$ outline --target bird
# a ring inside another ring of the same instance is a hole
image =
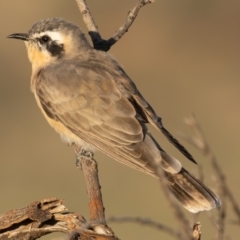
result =
[[[121,163],[154,177],[158,178],[155,166],[161,166],[166,179],[168,189],[184,208],[193,213],[219,207],[222,203],[217,195],[183,167],[180,161],[166,152],[155,139],[148,129],[148,125],[152,125],[159,131],[186,157],[191,161],[196,163],[193,157],[179,141],[164,127],[161,119],[140,92],[135,84],[112,55],[104,51],[98,50],[92,47],[83,31],[75,24],[60,18],[51,18],[37,21],[27,33],[15,33],[8,36],[8,38],[23,40],[26,45],[29,60],[32,66],[32,72],[30,85],[38,106],[49,124],[59,133],[62,140],[69,145],[75,145],[79,147],[79,157],[92,156],[97,149]]]

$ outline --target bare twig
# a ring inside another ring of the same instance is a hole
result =
[[[81,14],[83,18],[84,22],[85,23],[87,27],[90,32],[98,32],[98,30],[97,26],[95,22],[87,5],[86,0],[76,0],[77,3]]]
[[[114,234],[110,227],[107,226],[106,222],[105,215],[101,191],[101,187],[99,182],[98,173],[97,162],[92,158],[87,158],[81,157],[81,163],[80,161],[82,172],[83,172],[87,190],[87,192],[89,200],[90,222],[91,226],[94,230],[95,232],[103,234],[107,236],[115,237],[112,239],[118,239]],[[79,147],[75,145],[72,146],[75,152],[75,153],[77,157],[80,151],[81,151]]]
[[[132,10],[129,11],[128,16],[125,22],[115,33],[113,37],[108,40],[110,46],[111,46],[117,42],[128,30],[136,18],[141,8],[147,4],[153,3],[156,0],[139,0],[139,1]]]
[[[92,40],[94,47],[95,48],[100,50],[107,51],[111,48],[104,45],[103,43],[107,41],[103,40],[98,30],[98,28],[95,22],[87,5],[86,0],[76,0],[78,7],[82,16],[84,22],[89,32],[89,34]]]
[[[89,32],[89,34],[91,38],[95,49],[101,50],[104,51],[108,51],[111,47],[113,45],[126,33],[136,18],[141,8],[147,4],[154,2],[154,0],[139,0],[135,7],[131,10],[129,11],[128,16],[124,24],[117,30],[113,36],[107,40],[102,39],[97,27],[85,0],[76,0],[78,6],[83,18],[85,24]]]
[[[81,163],[82,169],[85,179],[87,191],[89,198],[90,219],[92,223],[102,224],[106,224],[104,209],[101,191],[101,187],[99,182],[98,173],[97,163],[93,158],[92,160],[86,159],[82,158],[84,159],[81,159]]]
[[[218,235],[215,239],[223,239],[224,235],[225,224],[226,214],[226,205],[225,200],[226,196],[229,199],[233,209],[238,219],[238,223],[240,224],[240,208],[231,191],[227,184],[225,176],[215,156],[209,146],[204,136],[200,126],[196,119],[194,115],[190,116],[192,117],[187,118],[186,123],[188,125],[194,130],[195,136],[191,137],[184,137],[184,139],[193,145],[201,151],[202,151],[204,155],[208,158],[211,164],[216,176],[218,180],[220,194],[222,202],[222,206],[219,210],[219,215],[218,224],[219,228]]]
[[[175,238],[179,240],[183,240],[186,239],[182,236],[181,232],[179,232],[171,228],[170,227],[160,223],[153,221],[149,219],[146,219],[138,217],[112,217],[107,220],[110,222],[115,222],[119,223],[124,222],[131,222],[140,224],[146,226],[154,228],[158,230],[160,230],[167,233],[172,236],[177,237]]]

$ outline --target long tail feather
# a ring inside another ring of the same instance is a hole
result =
[[[166,173],[167,178],[170,184],[169,186],[173,194],[176,198],[185,208],[191,212],[195,213],[200,211],[209,210],[213,208],[221,206],[221,202],[217,195],[214,193],[207,187],[183,168],[182,169],[178,174],[172,174]]]

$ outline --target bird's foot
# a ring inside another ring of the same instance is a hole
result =
[[[76,166],[77,168],[81,168],[81,160],[82,158],[87,159],[92,161],[93,159],[94,154],[90,151],[87,151],[82,148],[79,152],[76,157]]]

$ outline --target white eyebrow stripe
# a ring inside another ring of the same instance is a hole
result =
[[[36,33],[31,37],[33,38],[37,38],[41,37],[45,35],[49,36],[51,39],[52,40],[57,42],[60,43],[60,44],[64,42],[63,39],[64,39],[61,33],[53,31],[44,31],[46,32]]]

